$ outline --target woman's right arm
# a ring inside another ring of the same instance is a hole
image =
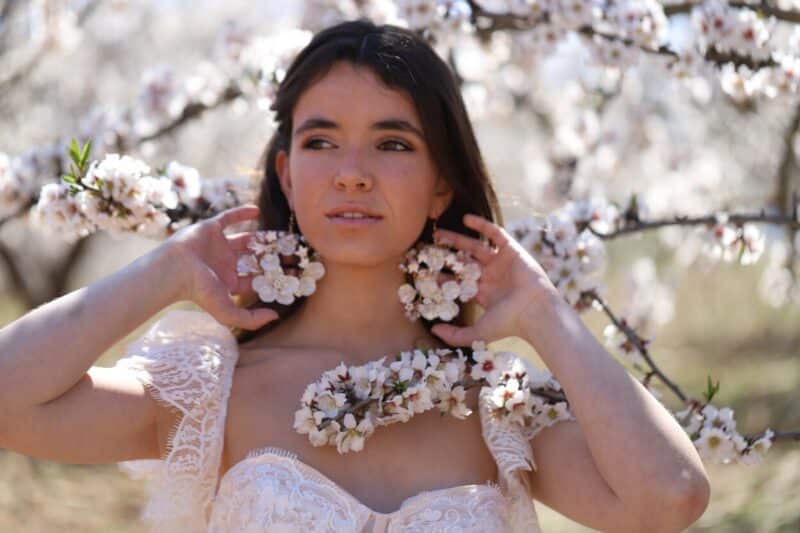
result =
[[[259,213],[255,206],[240,206],[183,229],[156,248],[115,273],[36,308],[0,330],[0,446],[34,457],[62,462],[95,464],[140,458],[159,458],[160,421],[169,418],[165,408],[151,397],[136,378],[124,370],[91,366],[105,351],[163,308],[180,300],[191,299],[223,324],[255,329],[275,318],[275,312],[261,309],[255,312],[235,307],[229,294],[247,293],[251,277],[237,278],[235,267],[239,254],[244,252],[252,232],[227,237],[222,230],[228,225],[252,218]]]

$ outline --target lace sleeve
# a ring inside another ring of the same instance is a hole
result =
[[[497,464],[500,484],[512,498],[514,509],[513,515],[515,522],[514,531],[534,531],[533,525],[538,523],[535,509],[532,503],[532,491],[530,485],[529,473],[537,469],[530,441],[540,430],[560,420],[574,419],[564,403],[556,404],[546,404],[539,399],[533,398],[535,416],[532,425],[524,426],[501,414],[495,407],[491,399],[494,391],[491,387],[483,387],[478,395],[483,437]],[[504,370],[516,375],[523,371],[527,374],[525,382],[535,387],[544,387],[558,391],[562,388],[549,371],[537,367],[525,359],[510,352],[505,352],[510,357],[503,359],[506,363]]]
[[[159,319],[145,334],[126,347],[126,355],[114,365],[131,372],[141,381],[150,395],[160,403],[179,413],[179,419],[169,433],[165,455],[160,459],[131,460],[118,463],[120,469],[136,479],[149,479],[149,496],[141,518],[151,524],[151,532],[200,532],[206,530],[222,452],[225,411],[238,351],[235,339],[228,329],[204,311],[171,310]]]

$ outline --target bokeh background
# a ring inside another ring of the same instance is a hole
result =
[[[440,43],[464,80],[463,90],[507,219],[552,213],[573,200],[594,197],[626,207],[635,193],[643,216],[654,218],[766,209],[774,213],[786,210],[787,191],[797,190],[798,104],[795,94],[742,96],[732,80],[710,72],[680,80],[667,70],[661,57],[642,57],[620,68],[598,67],[586,44],[567,34],[556,48],[539,49],[510,30],[491,33],[485,40],[450,29],[441,31]],[[59,2],[0,2],[0,152],[7,155],[0,186],[14,158],[71,137],[118,140],[101,127],[97,118],[160,98],[169,102],[172,81],[154,88],[153,79],[182,80],[204,70],[204,63],[222,64],[220,52],[240,28],[267,37],[297,27],[315,29],[340,18],[361,13],[384,17],[391,9],[420,2],[331,2],[157,1]],[[606,266],[599,280],[609,305],[652,339],[650,350],[662,370],[692,396],[700,397],[709,376],[722,384],[713,404],[732,407],[741,434],[758,434],[768,427],[783,431],[800,430],[800,308],[796,288],[781,275],[787,265],[797,268],[795,235],[778,225],[760,224],[763,251],[751,265],[716,259],[706,228],[671,228],[637,233],[606,241]],[[54,531],[125,532],[146,531],[138,519],[145,495],[145,483],[129,479],[114,465],[63,465],[0,449],[0,531],[50,532]],[[36,306],[108,275],[159,244],[159,240],[131,234],[120,237],[99,230],[74,244],[14,213],[6,196],[0,236],[4,261],[0,265],[0,327]],[[273,127],[264,105],[269,93],[254,86],[228,101],[217,103],[152,141],[129,143],[124,151],[159,167],[174,159],[197,169],[203,177],[251,176]],[[692,532],[800,532],[800,445],[778,440],[757,466],[706,464],[712,480],[712,502]],[[590,531],[538,503],[544,532]],[[677,47],[691,35],[692,19],[687,12],[669,16],[668,43]],[[98,358],[97,366],[110,366],[168,307]],[[141,115],[130,124],[139,140],[169,117],[169,103],[161,114]],[[607,316],[590,309],[582,317],[598,338],[605,339]],[[653,389],[671,409],[682,407],[656,380]],[[790,24],[775,28],[773,40],[792,44]],[[509,339],[496,344],[531,351],[520,339]],[[509,10],[507,2],[481,2],[488,9]],[[170,308],[193,308],[183,301]],[[782,10],[800,9],[788,1]]]

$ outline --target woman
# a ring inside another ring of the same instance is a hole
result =
[[[559,295],[538,263],[497,224],[501,216],[453,75],[425,42],[405,29],[360,20],[322,30],[295,59],[279,89],[274,107],[279,126],[266,151],[264,180],[258,206],[241,206],[179,231],[160,246],[113,275],[33,310],[0,331],[0,445],[32,456],[71,463],[121,463],[137,475],[150,469],[152,494],[145,514],[158,531],[436,531],[538,531],[534,499],[585,525],[604,531],[681,531],[701,515],[709,499],[708,479],[693,445],[671,415],[603,349]],[[469,389],[465,403],[480,415],[458,419],[427,412],[375,432],[361,452],[342,454],[330,446],[313,446],[293,428],[298,401],[310,383],[339,364],[360,365],[415,347],[467,347],[476,339],[489,342],[509,336],[523,337],[535,348],[566,392],[575,419],[552,425],[528,441],[484,414],[477,388]],[[326,269],[314,292],[289,306],[237,306],[230,300],[253,301],[252,276],[237,278],[236,265],[254,234],[225,235],[225,227],[259,217],[261,229],[287,229],[304,236]],[[408,320],[397,293],[406,276],[398,267],[417,242],[433,242],[470,253],[483,269],[477,294],[452,323]],[[161,318],[113,369],[90,366],[100,353],[166,305],[190,299],[206,312],[173,311]],[[476,302],[485,311],[476,322],[470,313]],[[369,216],[356,221],[344,214],[353,210]]]

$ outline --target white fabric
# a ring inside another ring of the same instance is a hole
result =
[[[416,531],[541,533],[536,512],[528,490],[526,472],[536,468],[529,441],[518,426],[492,416],[486,391],[479,395],[479,410],[484,440],[498,465],[499,483],[475,484],[425,491],[406,499],[398,510],[392,513],[375,512],[320,472],[300,460],[294,452],[269,446],[252,451],[226,472],[217,486],[227,406],[239,348],[230,331],[204,311],[173,310],[164,315],[139,339],[129,345],[117,365],[134,373],[157,400],[183,414],[169,436],[168,454],[162,459],[119,462],[120,468],[135,478],[150,478],[149,497],[142,516],[154,533],[291,532],[409,532]]]

